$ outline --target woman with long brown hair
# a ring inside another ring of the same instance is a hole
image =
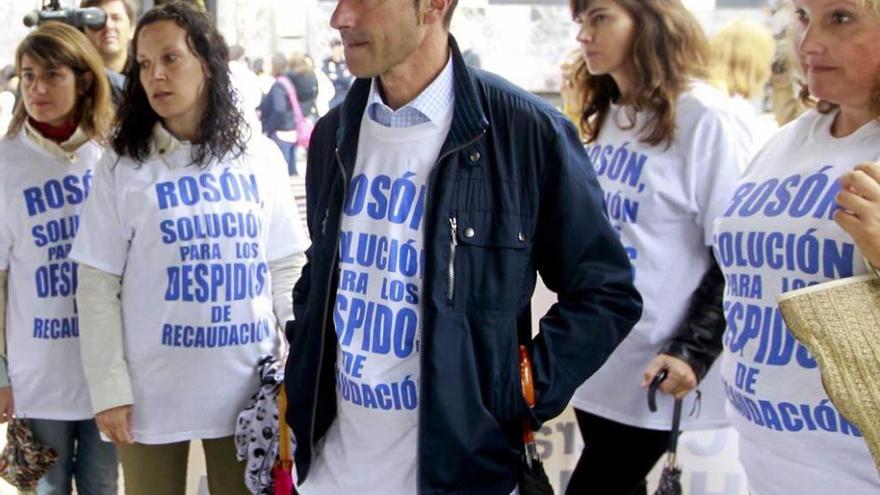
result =
[[[81,363],[79,343],[79,321],[73,295],[77,285],[77,265],[67,257],[79,225],[79,216],[90,187],[94,168],[102,156],[113,114],[110,103],[110,91],[99,55],[82,32],[61,23],[47,23],[28,34],[19,45],[15,57],[16,75],[20,77],[21,97],[4,140],[0,141],[0,272],[0,341],[8,352],[0,360],[0,422],[15,417],[30,426],[36,440],[54,448],[59,455],[59,460],[38,483],[37,494],[70,495],[74,480],[79,494],[117,495],[117,460],[115,446],[100,440]]]
[[[635,285],[645,300],[642,318],[601,369],[577,391],[572,401],[586,446],[568,487],[569,494],[646,494],[645,477],[667,446],[674,398],[685,398],[685,412],[692,409],[695,394],[687,395],[705,377],[720,348],[724,326],[721,304],[724,283],[711,253],[713,221],[730,198],[735,180],[748,157],[727,97],[700,80],[706,77],[707,44],[698,22],[678,0],[573,0],[571,6],[585,63],[581,74],[575,75],[580,127],[587,142],[587,151],[606,196],[606,209],[633,264]],[[701,415],[683,420],[683,429],[710,428],[724,426],[723,395],[716,373],[704,382]],[[667,372],[657,414],[648,412],[644,388],[661,369]]]

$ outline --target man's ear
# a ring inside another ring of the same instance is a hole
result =
[[[422,0],[421,4],[424,6],[421,13],[422,21],[425,24],[438,23],[442,23],[446,13],[451,4],[451,0]]]

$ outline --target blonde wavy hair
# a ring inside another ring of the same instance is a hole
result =
[[[103,62],[95,48],[82,32],[68,25],[56,22],[47,22],[28,34],[19,45],[15,55],[16,74],[20,79],[22,59],[25,54],[44,67],[67,66],[74,72],[78,94],[75,113],[79,121],[79,126],[89,138],[105,144],[114,118],[114,112],[111,102],[111,90],[104,72]],[[17,104],[7,132],[7,137],[14,137],[19,133],[28,117],[23,98]],[[87,83],[85,73],[92,73],[91,84]]]
[[[829,113],[834,110],[839,106],[827,100],[818,100],[811,95],[806,84],[802,84],[799,97],[802,103],[809,107],[812,107],[821,113]],[[880,119],[880,71],[877,72],[875,85],[871,95],[870,107],[875,118]],[[857,0],[864,13],[870,14],[880,21],[880,0]],[[796,53],[798,42],[799,41],[791,34],[795,30],[790,30],[789,36],[792,36],[792,48]],[[794,53],[794,60],[799,60],[798,54]]]
[[[760,93],[770,76],[771,63],[775,50],[775,41],[770,29],[754,21],[742,19],[731,22],[716,33],[709,41],[711,59],[709,69],[711,78],[722,83],[728,94],[732,96],[738,95],[748,100]]]
[[[634,34],[628,58],[637,77],[631,94],[626,95],[627,113],[630,128],[635,127],[636,113],[645,111],[650,117],[640,132],[640,140],[653,146],[663,143],[670,145],[675,135],[676,100],[695,78],[705,79],[707,75],[708,45],[704,34],[697,20],[680,0],[614,0],[629,13],[634,23]],[[610,75],[591,76],[583,66],[573,79],[584,82],[573,89],[579,94],[574,99],[582,103],[579,124],[587,142],[594,142],[608,115],[611,103],[621,97],[619,89]],[[589,7],[590,0],[570,0],[571,14],[575,18]]]

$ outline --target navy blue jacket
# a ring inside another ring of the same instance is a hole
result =
[[[424,224],[424,271],[421,298],[421,389],[419,394],[418,479],[420,494],[508,495],[517,483],[523,420],[536,427],[564,410],[576,388],[601,366],[641,316],[641,300],[632,283],[631,267],[615,233],[605,217],[601,190],[573,125],[549,105],[496,76],[466,66],[452,37],[455,102],[451,127],[428,182]],[[297,440],[296,463],[300,481],[307,479],[317,444],[336,417],[335,369],[337,344],[333,313],[337,285],[341,213],[356,158],[360,125],[370,89],[370,80],[356,80],[345,101],[317,123],[308,153],[307,190],[307,220],[312,243],[307,253],[309,260],[294,290],[295,320],[286,327],[292,350],[287,363],[285,384],[289,399],[288,418]],[[538,404],[530,411],[522,398],[518,360],[518,322],[526,320],[536,280],[536,270],[559,299],[542,319],[537,337],[525,340],[533,361]],[[457,247],[452,257],[452,235],[457,235]],[[452,231],[450,219],[456,219],[457,232]]]

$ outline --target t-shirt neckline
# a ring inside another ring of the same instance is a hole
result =
[[[880,122],[873,120],[866,123],[853,132],[846,136],[836,137],[831,133],[831,127],[840,110],[835,110],[825,114],[820,114],[819,118],[814,121],[809,133],[810,139],[813,143],[820,144],[846,145],[860,141],[880,130]],[[880,146],[878,146],[878,153],[880,153]]]

